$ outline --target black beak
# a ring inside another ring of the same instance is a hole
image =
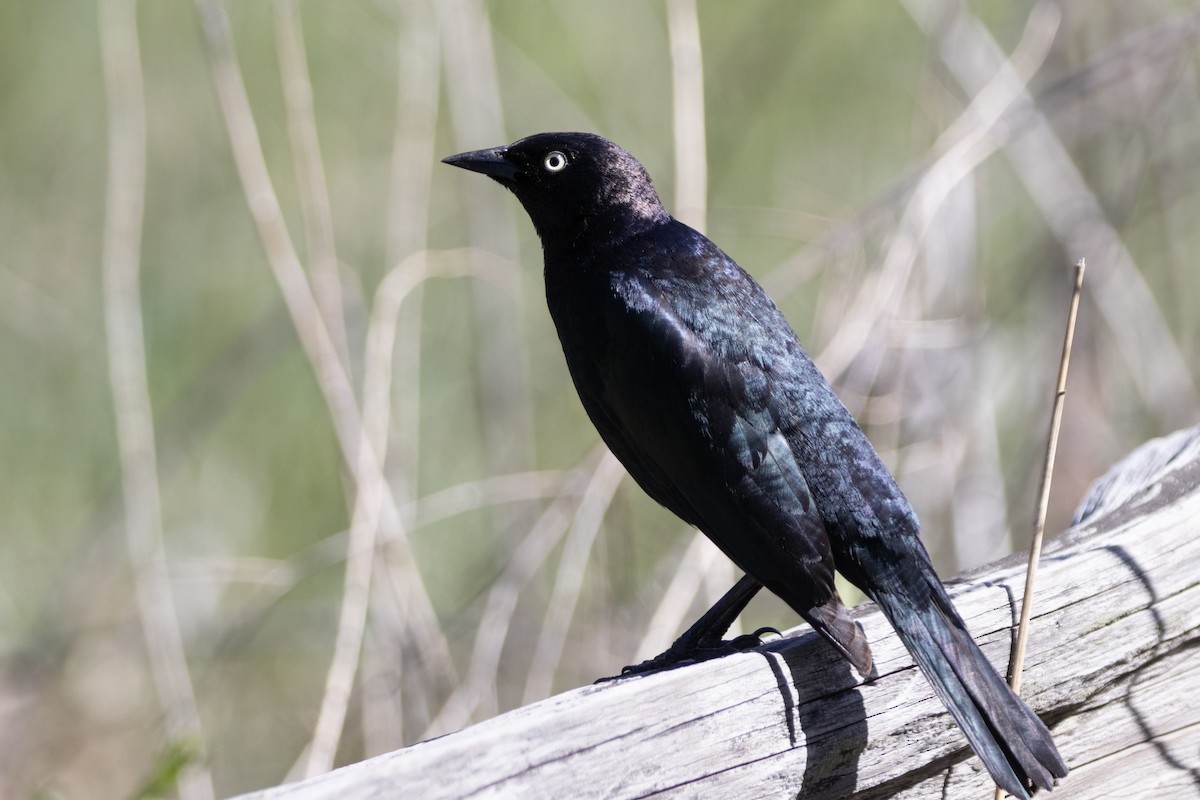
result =
[[[521,172],[516,164],[506,158],[507,150],[506,146],[468,152],[449,156],[443,159],[443,163],[490,176],[502,182],[514,180]]]

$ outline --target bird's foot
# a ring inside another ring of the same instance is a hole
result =
[[[754,649],[763,643],[763,637],[768,634],[782,635],[779,631],[771,627],[762,627],[749,634],[743,634],[727,641],[710,636],[691,641],[685,636],[677,640],[672,646],[662,653],[637,665],[624,666],[618,675],[597,679],[595,683],[607,682],[634,675],[639,675],[668,670]]]

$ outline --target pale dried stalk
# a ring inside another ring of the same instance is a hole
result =
[[[831,381],[838,382],[852,366],[856,368],[856,382],[871,385],[886,361],[882,356],[880,336],[891,332],[897,313],[905,307],[921,317],[921,295],[908,287],[919,259],[924,251],[928,276],[931,258],[936,256],[937,225],[946,223],[948,209],[955,196],[970,191],[973,172],[997,151],[1004,139],[997,134],[998,123],[1011,111],[1020,94],[1008,82],[997,77],[974,96],[966,109],[945,129],[930,149],[930,161],[905,204],[900,219],[888,239],[881,266],[861,281],[854,298],[837,317],[837,328],[815,360]],[[1056,7],[1046,6],[1031,16],[1008,62],[1021,78],[1020,87],[1038,71],[1048,53],[1060,20]],[[891,448],[899,445],[900,425],[875,426],[876,445],[887,461],[893,458],[879,439],[881,434],[892,433]],[[855,414],[870,416],[865,400],[846,399]],[[902,461],[893,467],[900,476],[911,466]],[[897,371],[902,374],[908,360],[901,360]],[[868,402],[877,407],[881,401],[875,397]],[[898,408],[893,418],[898,421],[902,412]],[[916,491],[927,491],[924,483]]]
[[[401,5],[402,21],[397,27],[396,110],[392,149],[385,252],[387,263],[395,267],[425,249],[432,174],[437,162],[434,151],[440,81],[438,32],[432,6],[425,0],[411,0]],[[418,492],[421,436],[420,380],[422,315],[421,286],[417,283],[402,315],[397,304],[389,373],[400,393],[390,404],[394,417],[386,432],[374,431],[376,450],[385,456],[401,494],[410,496]],[[404,743],[404,659],[391,657],[371,660],[376,676],[363,674],[364,742],[369,750],[386,751]],[[459,677],[447,653],[440,654],[439,662],[426,662],[406,684],[414,687],[412,699],[419,703],[456,684]],[[379,629],[378,640],[404,641],[409,626],[403,598],[380,590],[373,622]],[[386,580],[377,585],[385,589],[404,589],[404,574],[392,575],[393,565],[405,561],[405,546],[391,547],[397,540],[397,525],[410,525],[412,519],[387,517],[380,532],[385,546],[378,566]],[[372,731],[386,732],[387,740],[378,742]],[[424,259],[408,260],[410,267],[423,267]]]
[[[471,314],[476,331],[475,362],[478,383],[486,393],[487,411],[482,418],[488,471],[493,474],[524,471],[537,461],[533,449],[535,439],[528,345],[524,330],[526,315],[523,305],[524,292],[517,292],[501,306],[492,292],[474,286]],[[458,150],[497,145],[506,139],[491,25],[483,0],[439,0],[435,8],[440,30],[447,103]],[[515,203],[499,202],[492,193],[472,190],[463,198],[464,220],[468,244],[514,259],[517,249]],[[502,510],[493,517],[493,525],[500,531],[525,529],[532,519]]]
[[[583,486],[579,490],[573,485],[567,487],[544,512],[515,549],[503,573],[492,585],[477,630],[467,677],[453,692],[421,738],[427,738],[455,730],[470,722],[487,697],[493,695],[498,676],[500,656],[521,591],[545,562],[564,535],[581,502]],[[593,464],[590,468],[577,467],[578,484],[590,485],[607,448],[600,443],[585,458],[582,464]]]
[[[312,88],[305,52],[303,28],[296,0],[275,0],[275,17],[281,76],[306,241],[312,292],[346,370],[351,368],[331,208],[314,111]],[[375,557],[375,544],[379,522],[379,489],[373,478],[359,485],[350,527],[343,592],[333,658],[328,671],[318,719],[306,756],[305,774],[310,776],[331,769],[343,727],[355,675],[360,665]],[[364,445],[379,455],[381,473],[387,452],[370,433],[370,412],[364,408]]]
[[[1005,65],[1006,71],[999,71],[973,98],[970,104],[939,138],[931,151],[941,154],[924,173],[907,204],[890,242],[883,264],[872,278],[865,282],[859,296],[846,313],[835,334],[816,359],[825,375],[835,382],[862,351],[872,333],[894,317],[899,293],[903,290],[919,253],[921,243],[940,206],[960,182],[1000,147],[1004,142],[993,135],[997,122],[1023,95],[1026,83],[1043,63],[1058,27],[1058,11],[1054,6],[1038,6],[1043,12],[1031,16],[1020,42]]]
[[[616,490],[626,473],[619,461],[609,452],[605,452],[587,486],[571,527],[556,574],[550,601],[526,683],[522,703],[526,705],[549,695],[560,660],[570,624],[582,590],[588,557]]]
[[[299,9],[295,0],[275,0],[275,22],[283,90],[309,258],[313,294],[333,344],[347,371],[350,363],[330,201],[320,149]],[[306,777],[331,769],[342,730],[362,646],[368,603],[382,488],[368,465],[360,463],[364,452],[383,453],[369,432],[370,420],[365,418],[358,474],[368,479],[358,484],[349,536],[343,593],[334,651],[307,760]]]
[[[656,608],[636,650],[632,663],[639,663],[653,657],[667,648],[679,633],[709,570],[715,561],[727,560],[702,532],[694,531],[686,549],[672,573],[671,579]]]
[[[357,473],[367,479],[360,482],[350,533],[344,594],[334,656],[327,678],[321,709],[307,761],[306,778],[331,769],[343,726],[361,650],[365,628],[376,536],[380,525],[381,501],[388,488],[381,472],[361,462]],[[387,440],[390,418],[393,358],[398,316],[403,303],[423,281],[435,274],[427,263],[427,254],[422,250],[391,270],[377,289],[368,332],[364,361],[363,430],[359,455],[378,452]],[[437,274],[444,277],[484,273],[492,262],[472,257],[471,251],[451,251],[450,258],[442,259]],[[401,529],[397,532],[406,540],[403,521],[397,513],[390,521]]]
[[[672,63],[673,126],[675,149],[675,203],[674,216],[697,230],[703,231],[706,226],[707,186],[706,136],[703,65],[698,17],[695,0],[667,0],[668,30]]]
[[[922,30],[937,42],[937,54],[964,90],[972,94],[986,82],[1003,81],[1019,95],[1019,105],[1027,111],[1020,119],[1020,136],[1009,136],[1003,149],[1015,171],[1057,239],[1068,252],[1088,252],[1105,266],[1092,280],[1089,293],[1113,335],[1145,404],[1164,420],[1186,424],[1200,400],[1190,368],[1142,274],[1067,149],[1044,114],[1039,111],[1023,80],[1003,58],[1003,53],[983,23],[961,2],[950,8],[946,3],[927,0],[903,0],[903,5]]]
[[[979,384],[982,388],[970,411],[969,430],[974,432],[960,471],[956,472],[955,479],[961,484],[952,497],[952,526],[956,556],[959,568],[968,569],[1004,556],[1013,551],[1013,539],[1007,516],[1007,501],[1000,459],[999,433],[995,399],[987,381],[983,380],[981,370]]]
[[[435,159],[434,148],[440,79],[438,35],[432,8],[426,0],[411,0],[401,5],[402,18],[396,41],[396,109],[391,158],[391,174],[387,219],[385,257],[388,265],[399,265],[406,257],[425,250],[430,189]],[[375,440],[377,451],[385,455],[401,495],[410,497],[418,491],[418,469],[420,462],[420,384],[422,315],[421,288],[416,286],[402,316],[397,309],[390,371],[401,392],[392,403],[394,417],[387,435]],[[384,752],[404,744],[403,658],[383,657],[364,662],[362,699],[364,748],[369,752]],[[396,598],[379,597],[372,618],[380,641],[402,640],[406,625]],[[418,691],[427,696],[435,694],[435,688],[426,680]],[[400,520],[415,527],[409,507]],[[377,568],[387,571],[393,560],[384,557]],[[386,526],[381,532],[385,541],[391,541],[392,533]]]
[[[296,0],[274,0],[276,35],[284,100],[311,273],[313,293],[335,346],[344,363],[350,363],[331,205],[316,123],[312,87],[307,62],[300,11]]]
[[[287,229],[265,161],[261,144],[234,49],[226,13],[219,0],[195,0],[208,51],[214,83],[239,177],[262,244],[301,343],[314,369],[346,460],[352,468],[357,464],[360,421],[357,404],[346,370],[337,353]]]
[[[333,658],[328,672],[318,719],[308,751],[304,776],[310,777],[331,770],[343,729],[355,675],[358,669],[369,603],[377,531],[380,521],[382,497],[386,490],[381,463],[376,471],[361,461],[356,472],[360,477],[349,537],[343,595]],[[381,444],[386,443],[389,420],[391,363],[396,313],[406,292],[393,299],[394,293],[382,285],[377,293],[371,324],[368,329],[364,368],[363,417],[359,449],[360,459],[367,453],[383,452]],[[387,278],[397,275],[408,277],[408,271],[395,270]]]
[[[382,525],[395,533],[394,550],[402,551],[395,564],[404,573],[403,592],[415,644],[427,662],[449,663],[449,649],[400,524],[396,501],[382,474],[382,466],[363,425],[347,371],[336,350],[284,222],[267,168],[230,34],[227,18],[219,0],[195,0],[209,53],[214,82],[244,192],[261,241],[301,343],[314,370],[328,408],[340,446],[361,498],[355,503],[356,515],[364,526]],[[348,577],[352,567],[360,569],[352,543],[347,561]],[[352,640],[352,630],[339,635],[344,652]],[[360,613],[351,597],[351,607],[343,616],[346,620]],[[318,723],[318,729],[327,730],[329,726]]]
[[[395,128],[392,148],[386,255],[388,265],[396,265],[409,256],[426,248],[426,234],[433,171],[438,162],[434,153],[440,81],[440,51],[436,19],[428,0],[410,0],[404,4],[404,18],[397,40],[397,102]],[[416,475],[420,449],[420,371],[422,306],[418,292],[398,323],[399,349],[395,359],[398,381],[405,392],[402,402],[397,403],[394,436],[402,444],[388,458],[411,483],[410,495],[417,493]]]
[[[367,338],[364,384],[364,422],[368,437],[376,449],[382,449],[386,443],[390,417],[394,354],[402,305],[429,278],[476,277],[493,286],[513,292],[517,291],[520,278],[520,267],[513,262],[490,253],[469,248],[432,252],[423,250],[413,253],[391,269],[377,288]]]
[[[1048,441],[1039,490],[1038,506],[1035,517],[1034,534],[1030,550],[1017,639],[1010,671],[1010,684],[1015,692],[1019,693],[1021,688],[1021,677],[1028,636],[1029,623],[1031,616],[1033,595],[1042,546],[1053,471],[1065,397],[1068,370],[1086,265],[1082,257],[1075,265],[1073,288],[1056,385]]]
[[[1081,258],[1076,264],[1072,294],[1053,404],[1047,447],[1039,489],[1038,504],[1035,515],[1034,532],[1028,560],[1017,635],[1009,671],[1009,684],[1015,693],[1020,693],[1031,618],[1033,597],[1041,553],[1053,471],[1065,397],[1067,375],[1085,269],[1085,260]],[[1006,793],[998,786],[994,793],[994,800],[1000,800]]]
[[[203,733],[171,587],[164,540],[154,427],[148,384],[139,283],[146,166],[145,100],[134,0],[100,0],[99,26],[109,123],[108,179],[102,261],[107,348],[121,470],[126,534],[139,613],[152,676],[170,737],[203,747]],[[201,764],[186,769],[178,780],[179,795],[186,800],[206,800],[215,796],[208,766]]]
[[[557,471],[552,470],[493,476],[479,480],[460,483],[432,493],[415,501],[409,511],[414,529],[427,526],[451,517],[488,506],[557,497],[563,495],[573,483],[574,473],[570,470]]]
[[[321,705],[307,757],[304,777],[312,777],[332,768],[343,727],[361,651],[367,613],[376,537],[386,485],[379,469],[370,469],[374,451],[364,423],[359,449],[360,459],[356,472],[359,476],[349,538],[343,592],[333,656],[327,674]]]

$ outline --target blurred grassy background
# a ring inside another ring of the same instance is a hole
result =
[[[120,61],[121,2],[0,3],[0,539],[0,795],[114,798],[169,792],[181,747],[200,754],[178,789],[183,797],[227,795],[404,745],[601,676],[663,648],[735,573],[607,463],[571,388],[541,295],[539,244],[518,205],[497,186],[435,164],[439,157],[544,130],[592,130],[616,140],[644,161],[670,207],[680,171],[695,170],[696,154],[677,151],[668,6],[648,2],[360,0],[336,3],[241,1],[225,7],[266,164],[300,260],[309,271],[360,406],[366,381],[390,376],[383,470],[397,513],[360,522],[368,554],[350,583],[368,603],[360,649],[353,603],[340,619],[353,676],[340,725],[338,692],[325,689],[344,596],[347,542],[361,470],[347,470],[342,440],[261,243],[233,160],[211,68],[224,29],[207,2],[136,4],[145,108],[145,212],[140,241],[140,303],[165,558],[131,562],[107,330],[126,318],[102,290],[110,135],[101,30]],[[1089,263],[1048,531],[1062,530],[1087,484],[1138,442],[1198,421],[1200,134],[1196,8],[1181,2],[739,2],[697,2],[705,109],[708,233],[769,288],[917,505],[934,559],[945,576],[1027,544],[1074,259]],[[409,281],[390,355],[372,362],[364,344],[381,296]],[[155,638],[174,629],[190,672],[186,688],[161,688],[173,660]],[[792,613],[767,597],[748,610],[751,625],[794,625]],[[992,41],[1028,75],[1032,105],[1021,100],[1020,82],[988,60]],[[310,81],[320,161],[304,158],[305,82]],[[155,569],[167,577],[174,608],[155,623],[152,592]],[[285,58],[300,23],[308,71]],[[327,736],[309,747],[325,696]]]

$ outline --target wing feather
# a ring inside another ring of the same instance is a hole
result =
[[[743,346],[733,346],[704,325],[704,309],[681,309],[671,298],[680,296],[653,276],[628,273],[614,277],[613,302],[604,310],[605,346],[594,366],[594,377],[579,388],[586,408],[606,442],[640,485],[655,499],[687,521],[701,528],[730,558],[799,610],[821,605],[833,597],[833,562],[828,536],[785,429],[790,414],[776,405],[782,395],[773,386],[770,354],[756,351],[753,319]],[[718,308],[710,315],[721,319],[725,313]],[[656,388],[648,397],[647,385]]]

